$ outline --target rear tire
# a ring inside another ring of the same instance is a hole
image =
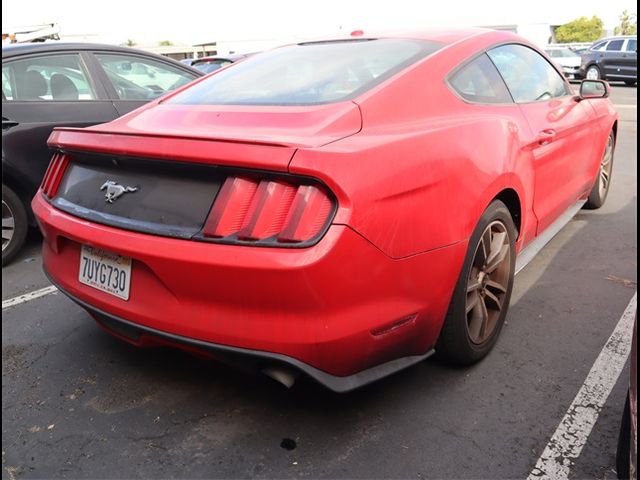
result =
[[[28,226],[27,214],[24,204],[13,190],[3,184],[2,187],[2,265],[4,266],[10,262],[17,254],[23,246],[27,234]]]
[[[605,149],[600,164],[597,176],[584,208],[587,209],[598,209],[604,204],[608,195],[610,188],[615,149],[615,137],[613,132],[610,132]]]
[[[472,235],[461,273],[455,288],[446,318],[436,346],[437,355],[452,363],[464,365],[475,363],[487,355],[496,342],[506,317],[513,285],[516,258],[515,251],[515,243],[517,231],[510,213],[503,202],[496,200],[490,204],[481,217]]]

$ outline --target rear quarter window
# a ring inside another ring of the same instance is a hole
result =
[[[629,52],[637,52],[637,40],[635,39],[629,39],[626,46],[626,51]]]
[[[450,78],[449,82],[452,88],[464,99],[475,103],[490,103],[494,104],[505,103],[512,103],[512,99],[503,80],[493,64],[485,53],[465,65],[456,71]]]

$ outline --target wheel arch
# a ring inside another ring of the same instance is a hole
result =
[[[497,194],[489,203],[498,200],[502,201],[506,206],[510,213],[519,235],[521,231],[522,223],[522,207],[519,195],[515,189],[511,188],[505,188]]]
[[[606,77],[602,67],[601,66],[596,60],[591,60],[587,65],[584,70],[584,75],[586,80],[586,78],[588,70],[592,67],[596,67],[598,70],[600,74],[600,80],[606,80]]]
[[[508,172],[496,179],[485,191],[484,195],[480,198],[479,207],[474,224],[470,227],[473,229],[484,212],[494,200],[501,200],[506,206],[510,213],[515,225],[518,237],[516,241],[520,240],[526,232],[530,230],[528,214],[532,214],[530,205],[532,198],[526,196],[527,190],[521,180],[520,176],[513,172]]]

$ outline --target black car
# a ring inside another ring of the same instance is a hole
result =
[[[627,85],[632,86],[637,82],[637,36],[620,36],[602,39],[596,42],[585,52],[581,56],[581,65],[579,74],[582,78],[591,79],[599,79],[625,82]]]
[[[29,225],[35,224],[29,205],[44,175],[50,159],[46,141],[55,126],[84,127],[112,120],[163,94],[183,85],[204,74],[200,71],[162,56],[129,48],[94,44],[53,42],[13,45],[2,48],[2,264],[6,264],[22,247]]]

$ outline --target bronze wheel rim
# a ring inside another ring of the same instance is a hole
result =
[[[506,298],[511,272],[511,245],[509,235],[505,224],[500,221],[495,221],[486,227],[477,246],[467,283],[466,296],[466,315],[469,338],[475,344],[481,344],[489,339],[496,329]]]
[[[611,135],[608,140],[606,148],[602,158],[600,167],[599,190],[601,200],[606,194],[610,184],[610,181],[613,161],[613,138]]]

